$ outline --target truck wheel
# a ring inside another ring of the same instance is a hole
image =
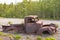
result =
[[[44,27],[40,28],[37,32],[38,36],[39,35],[45,34],[42,32],[46,32],[47,30],[48,34],[53,34],[52,30],[46,27]]]

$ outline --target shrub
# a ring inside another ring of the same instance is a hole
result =
[[[41,40],[43,39],[39,36],[38,35],[37,40]]]
[[[0,32],[0,35],[2,36],[6,36],[8,35],[2,32]]]
[[[5,33],[1,32],[0,31],[0,35],[3,35]]]
[[[47,38],[44,40],[57,40],[54,38]]]
[[[22,37],[18,35],[17,35],[13,38],[15,38],[15,40],[18,40]]]
[[[12,24],[11,20],[10,22],[9,20],[8,24]]]

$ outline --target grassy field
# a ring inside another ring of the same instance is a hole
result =
[[[37,35],[33,35],[21,34],[13,34],[0,32],[0,40],[58,40],[52,35],[48,35],[52,37],[47,37],[47,35],[45,35],[46,37],[41,36]]]

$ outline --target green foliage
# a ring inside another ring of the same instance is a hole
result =
[[[16,35],[15,38],[15,40],[19,40],[21,37],[22,36]]]
[[[0,32],[0,35],[3,35],[3,32]]]
[[[43,39],[39,36],[38,35],[37,40],[41,40]]]
[[[54,38],[47,38],[44,40],[57,40]]]
[[[39,2],[33,2],[30,0],[29,1],[29,3],[27,0],[23,0],[23,2],[19,3],[18,3],[15,5],[12,3],[8,5],[6,4],[0,4],[0,17],[13,18],[23,18],[28,15],[38,15],[40,17],[38,18],[47,19],[60,19],[60,14],[59,16],[60,12],[60,0],[39,0]]]
[[[12,24],[11,20],[10,22],[9,20],[8,24]]]

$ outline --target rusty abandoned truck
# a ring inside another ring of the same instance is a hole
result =
[[[10,24],[9,26],[7,25],[2,25],[4,33],[5,32],[11,32],[15,33],[13,32],[22,33],[32,34],[36,34],[40,35],[44,33],[47,33],[52,34],[56,33],[57,29],[57,26],[56,25],[52,23],[48,24],[42,24],[45,22],[41,22],[38,17],[39,16],[33,15],[28,15],[30,16],[26,16],[24,19],[24,23],[22,24]]]

